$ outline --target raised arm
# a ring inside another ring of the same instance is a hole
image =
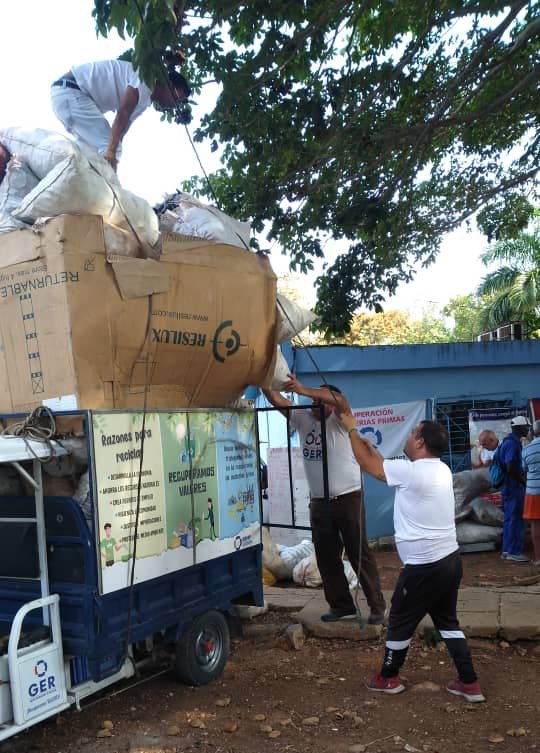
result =
[[[294,392],[300,395],[311,398],[313,401],[328,405],[334,408],[336,413],[340,414],[344,412],[350,412],[350,407],[345,397],[340,393],[334,391],[329,387],[320,387],[314,388],[303,385],[290,373],[288,375],[289,381],[285,382],[283,389],[288,392]]]
[[[295,407],[293,403],[282,395],[279,391],[275,390],[261,389],[266,398],[270,403],[273,406],[279,409],[282,414],[286,417],[290,411],[284,410],[286,408]]]
[[[361,438],[356,428],[356,420],[351,411],[340,414],[340,419],[343,426],[347,431],[349,436],[353,453],[361,469],[381,481],[386,482],[383,465],[384,458],[369,442]]]

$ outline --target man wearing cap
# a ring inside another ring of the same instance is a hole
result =
[[[158,81],[151,90],[140,78],[138,73],[130,62],[121,60],[105,60],[74,66],[66,73],[51,84],[51,101],[53,110],[68,132],[73,134],[76,139],[92,147],[106,159],[116,171],[121,152],[121,142],[134,120],[154,102],[159,109],[169,109],[189,97],[191,90],[183,76],[173,69],[168,70],[168,81]],[[114,112],[115,116],[111,126],[103,115],[108,112]]]
[[[525,476],[522,464],[522,446],[521,439],[528,435],[530,424],[526,416],[517,415],[510,421],[511,433],[502,440],[499,450],[499,461],[505,473],[503,484],[501,490],[504,514],[502,550],[502,559],[518,563],[527,563],[528,559],[523,553],[524,527],[523,517],[525,490]]]
[[[533,566],[540,566],[540,420],[535,420],[533,424],[533,440],[524,448],[522,453],[524,469],[526,473],[526,489],[524,509],[524,519],[529,521],[531,529],[531,536],[533,547],[534,557]]]

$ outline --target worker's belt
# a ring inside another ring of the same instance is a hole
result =
[[[73,80],[65,78],[60,78],[52,83],[52,86],[65,87],[80,90],[79,85]]]

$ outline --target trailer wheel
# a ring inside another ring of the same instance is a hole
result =
[[[178,679],[185,684],[197,686],[205,685],[222,674],[229,652],[230,642],[230,635],[227,622],[221,612],[212,610],[201,615],[192,622],[189,628],[176,645],[175,660],[175,673]]]

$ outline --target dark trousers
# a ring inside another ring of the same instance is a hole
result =
[[[515,486],[509,489],[503,489],[501,494],[504,514],[503,530],[502,551],[508,554],[517,555],[523,555],[524,543],[524,525],[523,516],[525,492],[525,486]]]
[[[310,504],[310,521],[317,562],[322,579],[325,597],[331,608],[353,614],[355,606],[343,568],[342,553],[344,547],[351,565],[357,574],[371,611],[376,614],[383,614],[385,610],[385,602],[381,589],[376,560],[368,545],[365,523],[365,514],[362,491],[357,491],[327,500],[313,497]]]
[[[445,642],[456,667],[460,681],[467,683],[475,682],[476,677],[466,639],[460,627],[456,612],[459,586],[462,578],[462,565],[459,552],[457,551],[438,561],[423,565],[407,565],[402,569],[392,597],[388,626],[385,655],[381,675],[385,677],[396,676],[405,659],[411,639],[418,625],[426,614],[430,615],[436,628]]]

